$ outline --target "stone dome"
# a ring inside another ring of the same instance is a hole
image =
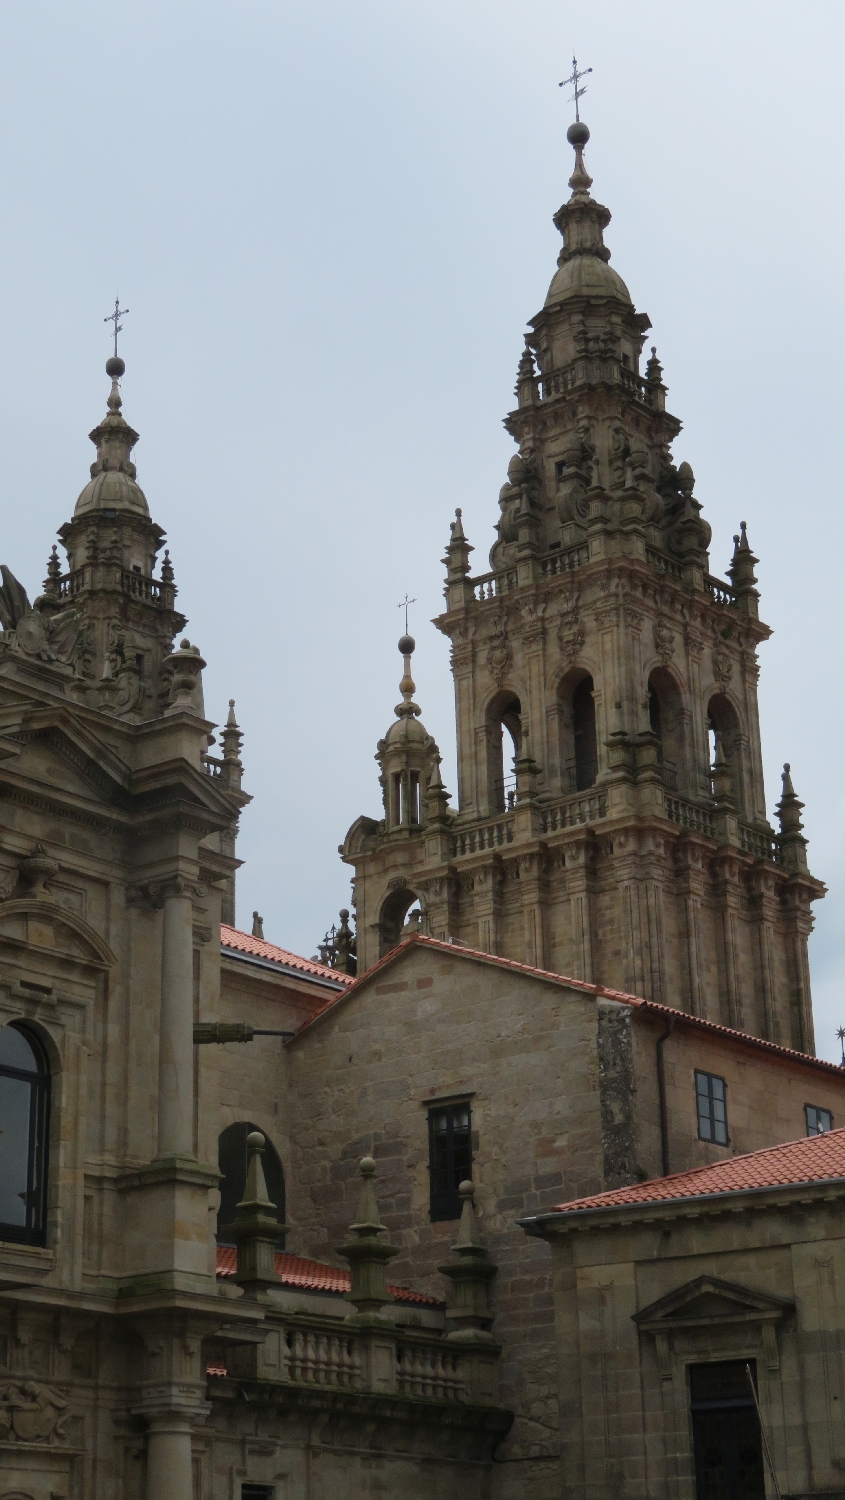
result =
[[[557,271],[551,282],[544,306],[550,306],[568,298],[581,297],[614,297],[632,306],[632,300],[624,282],[617,272],[611,268],[605,260],[590,254],[576,254],[566,261]]]
[[[389,746],[422,747],[429,741],[430,737],[420,719],[406,714],[392,723],[385,736],[385,745]]]
[[[150,514],[145,494],[136,481],[123,471],[110,469],[99,473],[83,488],[77,500],[74,511],[74,518],[107,510],[126,511],[149,520]]]

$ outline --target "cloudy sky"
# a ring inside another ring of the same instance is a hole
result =
[[[454,791],[453,713],[446,643],[428,622],[442,607],[442,551],[456,504],[483,568],[511,443],[503,431],[526,320],[541,306],[560,242],[550,218],[567,192],[571,108],[559,86],[573,52],[594,69],[584,105],[595,194],[614,212],[607,242],[640,310],[650,313],[674,412],[685,422],[675,457],[690,460],[713,532],[712,571],[723,573],[740,518],[761,561],[762,612],[775,634],[762,651],[761,708],[769,806],[788,758],[805,808],[812,869],[829,884],[812,947],[819,1052],[835,1057],[834,1027],[845,1022],[842,627],[843,146],[845,9],[838,3],[631,4],[629,0],[350,0],[30,3],[0,6],[0,556],[36,594],[56,527],[69,516],[93,455],[85,435],[105,411],[106,314],[119,290],[126,318],[124,412],[142,436],[135,454],[154,517],[167,528],[189,634],[207,656],[206,704],[215,719],[235,695],[253,804],[242,820],[239,924],[260,908],[269,937],[308,954],[350,893],[336,847],[356,815],[380,811],[373,752],[397,702],[399,599],[412,594],[417,696]]]

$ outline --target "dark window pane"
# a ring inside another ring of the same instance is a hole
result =
[[[23,1228],[27,1228],[27,1210],[30,1188],[29,1179],[32,1084],[24,1080],[0,1075],[0,1224]]]
[[[695,1070],[696,1097],[700,1138],[723,1145],[728,1143],[726,1103],[726,1088],[724,1080],[716,1075],[712,1075]]]
[[[464,1103],[432,1110],[429,1114],[430,1215],[433,1220],[446,1220],[460,1217],[462,1205],[458,1189],[460,1182],[472,1178],[471,1124],[470,1107]]]
[[[8,1067],[32,1073],[39,1074],[41,1070],[34,1050],[27,1037],[14,1025],[6,1025],[0,1031],[0,1066]]]
[[[833,1128],[833,1118],[831,1112],[823,1108],[807,1105],[805,1109],[808,1136],[826,1133]]]

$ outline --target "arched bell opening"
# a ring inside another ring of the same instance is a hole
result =
[[[710,779],[710,769],[716,761],[717,744],[731,775],[731,795],[736,812],[744,813],[743,754],[742,736],[739,718],[733,704],[726,694],[720,692],[710,699],[707,708],[707,721],[709,754],[708,783]]]
[[[595,784],[598,773],[596,718],[593,677],[585,671],[578,670],[567,675],[561,683],[558,691],[560,736],[560,759],[563,792],[574,792],[588,789]]]
[[[520,754],[522,740],[521,701],[512,691],[505,690],[496,695],[488,707],[486,718],[487,746],[487,796],[488,808],[491,813],[502,813],[513,807],[516,793],[515,763]]]
[[[380,937],[380,957],[384,956],[398,945],[407,921],[412,914],[412,908],[419,908],[419,899],[416,893],[405,885],[389,893],[382,907],[379,925]],[[421,913],[418,923],[421,931]]]
[[[682,702],[680,691],[672,675],[664,668],[656,668],[650,675],[648,681],[648,704],[650,729],[659,741],[659,766],[662,778],[668,790],[677,791],[684,788],[685,776],[684,732]]]

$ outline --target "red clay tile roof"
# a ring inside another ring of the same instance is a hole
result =
[[[275,1269],[284,1286],[323,1292],[344,1293],[350,1289],[350,1273],[346,1270],[298,1256],[277,1252],[275,1258]],[[409,1289],[390,1285],[389,1290],[397,1301],[433,1307],[442,1307],[443,1303],[437,1299]],[[236,1269],[236,1251],[234,1247],[217,1246],[217,1278],[234,1277]]]
[[[345,989],[354,982],[352,977],[313,960],[307,959],[266,941],[255,937],[226,924],[221,924],[221,944],[223,948],[233,950],[268,962],[297,970],[314,977],[329,980]]]
[[[845,1179],[845,1127],[827,1133],[767,1148],[706,1166],[572,1201],[555,1206],[547,1215],[566,1215],[585,1211],[661,1203],[733,1193]]]
[[[715,1034],[783,1059],[835,1073],[845,1081],[845,1072],[841,1066],[703,1018],[631,994],[562,975],[455,943],[447,943],[423,934],[416,934],[401,943],[370,968],[353,980],[350,985],[297,1028],[296,1038],[330,1014],[338,1005],[347,1001],[363,983],[370,980],[416,945],[421,945],[452,956],[468,958],[534,977],[601,998],[610,999],[633,1007],[642,1012]]]

